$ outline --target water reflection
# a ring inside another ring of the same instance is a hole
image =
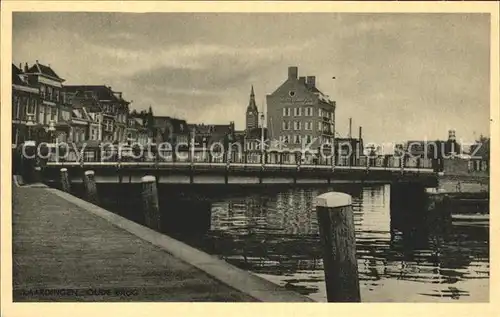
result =
[[[165,220],[165,232],[212,254],[217,255],[239,267],[253,272],[271,281],[306,295],[318,301],[326,301],[321,249],[318,237],[318,229],[313,198],[322,193],[330,191],[340,191],[352,195],[356,230],[358,264],[362,301],[418,301],[451,300],[488,301],[489,265],[489,237],[488,226],[455,225],[446,217],[438,213],[427,213],[424,204],[411,204],[403,199],[400,204],[390,205],[391,188],[387,186],[338,185],[329,187],[221,187],[213,186],[197,188],[192,185],[169,187],[161,185],[159,189],[160,197],[160,207]],[[123,186],[99,184],[101,206],[142,224],[141,211],[140,183]],[[75,194],[82,195],[82,189],[74,185]]]
[[[342,189],[352,195],[356,229],[358,263],[362,293],[373,292],[368,298],[375,301],[385,301],[392,291],[396,299],[401,287],[405,287],[415,301],[427,301],[432,297],[460,299],[470,295],[465,282],[472,279],[489,279],[488,231],[486,227],[453,226],[448,222],[438,221],[423,210],[390,210],[390,186]],[[313,197],[335,188],[290,188],[285,190],[218,199],[212,203],[211,228],[202,240],[195,244],[211,253],[219,255],[234,265],[254,272],[273,281],[319,300],[327,300],[324,292],[321,254]],[[390,222],[396,213],[402,218],[397,225]],[[480,291],[486,294],[474,294],[487,299],[487,287]],[[380,296],[376,295],[378,290],[384,288]],[[420,287],[414,287],[415,283],[420,283]]]

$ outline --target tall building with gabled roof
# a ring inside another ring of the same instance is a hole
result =
[[[335,126],[335,115],[336,103],[318,89],[315,76],[306,76],[298,77],[298,68],[294,66],[288,68],[288,77],[273,93],[266,96],[267,106],[267,125],[269,132],[269,139],[279,141],[284,144],[289,148],[301,148],[303,144],[311,144],[310,149],[316,148],[322,144],[328,143],[332,144],[334,140]]]

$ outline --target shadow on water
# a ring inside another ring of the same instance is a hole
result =
[[[159,185],[159,195],[163,232],[214,255],[218,256],[239,267],[261,275],[288,288],[320,300],[325,300],[321,249],[318,237],[318,229],[313,198],[323,192],[340,191],[352,195],[355,220],[359,274],[362,290],[375,291],[387,280],[426,283],[430,285],[421,295],[429,297],[437,296],[459,299],[469,295],[469,289],[461,289],[461,282],[471,279],[489,279],[489,239],[487,227],[453,226],[449,215],[438,211],[428,212],[424,196],[411,202],[404,199],[390,203],[391,186],[363,186],[359,184],[318,186],[235,186],[213,185]],[[141,184],[98,184],[100,206],[143,225],[141,195]],[[83,193],[83,186],[74,185],[74,194],[81,197]]]

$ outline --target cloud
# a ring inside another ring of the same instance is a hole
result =
[[[13,51],[15,63],[38,60],[51,64],[59,74],[73,84],[106,84],[124,92],[125,97],[134,100],[133,106],[142,109],[152,106],[154,111],[163,115],[179,115],[191,121],[214,123],[236,121],[237,127],[243,127],[250,85],[254,85],[260,107],[267,93],[271,93],[285,80],[288,66],[298,66],[300,75],[316,75],[318,86],[337,101],[337,127],[342,136],[346,134],[348,118],[353,116],[355,125],[363,125],[365,135],[375,141],[391,139],[418,139],[420,135],[432,138],[445,137],[447,127],[455,126],[458,134],[487,133],[489,110],[489,15],[483,14],[314,13],[307,14],[159,13],[137,14],[107,13],[15,13],[14,18],[14,36]]]

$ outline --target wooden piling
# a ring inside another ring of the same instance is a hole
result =
[[[143,210],[145,225],[150,228],[156,230],[161,231],[161,220],[159,207],[158,194],[156,183],[156,177],[148,175],[141,178],[142,185],[142,194]]]
[[[61,189],[64,191],[69,193],[71,191],[70,189],[70,185],[69,176],[67,168],[62,168],[60,169],[60,173]]]
[[[97,205],[99,201],[97,191],[94,172],[93,170],[88,170],[84,172],[84,174],[83,181],[87,200],[92,203]]]
[[[355,230],[351,196],[343,193],[335,192],[330,192],[321,195],[315,198],[316,209],[323,252],[323,264],[324,268],[328,302],[360,302],[360,294],[355,242]]]

